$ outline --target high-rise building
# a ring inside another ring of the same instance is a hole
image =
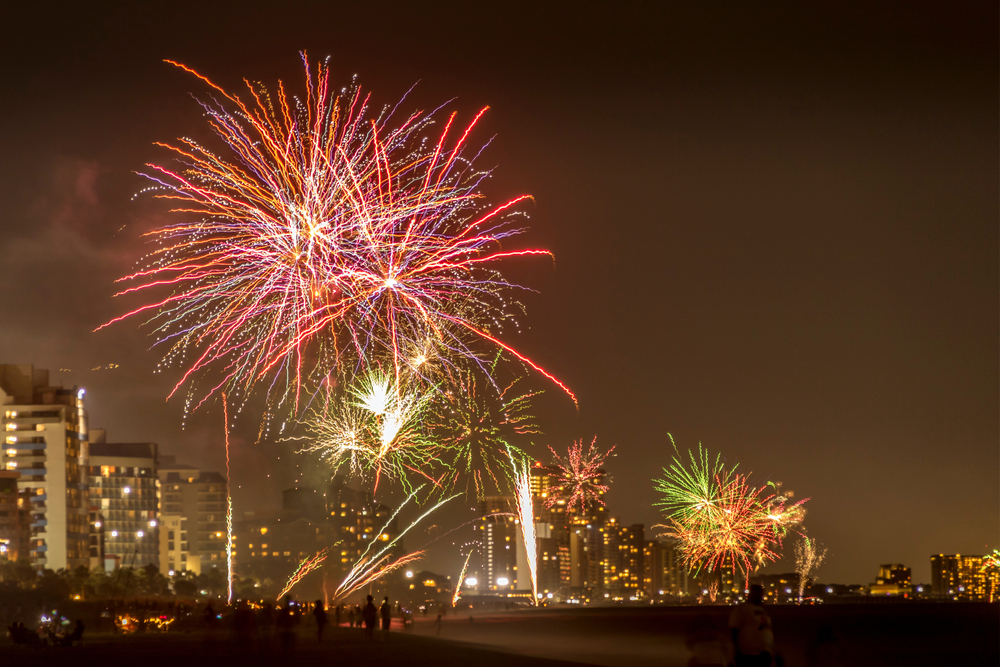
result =
[[[680,554],[674,543],[656,540],[647,540],[644,549],[644,564],[643,587],[645,595],[651,598],[658,599],[682,597],[688,594],[688,573],[681,560]]]
[[[400,533],[391,508],[376,502],[371,493],[349,488],[339,476],[331,482],[326,496],[327,526],[318,525],[320,539],[326,531],[326,544],[331,546],[334,558],[328,562],[335,577],[342,577],[362,556],[373,542],[385,544],[392,542]],[[290,510],[301,507],[298,503],[304,496],[286,496]],[[394,558],[404,555],[403,544],[398,542],[390,553]],[[310,505],[310,501],[305,503],[306,509]]]
[[[183,530],[184,517],[178,513],[161,514],[159,521],[159,562],[164,574],[170,575],[179,571],[186,571],[190,553],[186,532]]]
[[[607,509],[602,500],[592,500],[584,506],[568,510],[566,501],[562,499],[552,502],[553,488],[560,483],[560,471],[557,467],[536,465],[529,471],[538,540],[538,567],[539,589],[547,593],[559,590],[571,596],[604,589],[604,538],[603,527],[607,521]],[[601,469],[598,483],[603,483],[604,473]],[[605,494],[600,491],[599,499]]]
[[[610,518],[603,527],[604,547],[602,560],[605,592],[611,597],[630,598],[637,597],[642,586],[644,570],[644,527],[641,523],[623,527],[617,518]]]
[[[20,475],[17,471],[0,470],[0,560],[12,560],[27,559],[30,537],[30,490],[19,490],[18,481]]]
[[[84,390],[80,388],[67,389],[49,385],[49,371],[27,365],[0,364],[0,406],[4,419],[4,446],[0,460],[0,469],[19,471],[18,488],[30,494],[31,529],[28,550],[33,565],[39,569],[70,569],[89,565],[89,532],[88,517],[89,501],[87,491],[88,437],[87,415],[84,405]]]
[[[104,556],[118,556],[122,565],[139,568],[151,564],[159,567],[159,500],[160,492],[158,475],[157,446],[153,443],[106,443],[103,430],[91,429],[89,472],[89,487],[90,505],[98,508],[103,518]]]
[[[226,548],[228,537],[226,518],[227,510],[228,487],[225,477],[217,472],[204,472],[190,466],[179,466],[170,458],[165,457],[159,469],[161,501],[160,521],[175,526],[173,530],[174,540],[169,538],[170,531],[161,534],[159,553],[167,552],[166,570],[189,571],[199,574],[209,568],[227,568]],[[180,525],[179,534],[176,526]],[[174,543],[171,550],[170,542]]]
[[[330,544],[329,532],[322,523],[302,517],[283,517],[281,512],[246,512],[237,526],[236,541],[242,549],[236,561],[239,572],[259,578],[279,579],[287,576],[304,558],[311,557]],[[329,561],[331,568],[339,574],[346,569],[338,565],[338,558]]]
[[[948,555],[941,554],[931,556],[932,589],[935,596],[953,600],[972,601],[993,601],[1000,590],[1000,575],[995,568],[988,568],[985,557],[976,555]]]
[[[479,540],[481,547],[479,568],[476,576],[478,592],[484,594],[495,592],[509,592],[515,590],[518,585],[518,544],[521,538],[517,522],[513,515],[515,500],[513,496],[486,496],[480,500],[480,516],[483,517],[474,528],[480,533]],[[525,588],[530,590],[530,582]]]

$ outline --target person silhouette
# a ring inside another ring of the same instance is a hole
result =
[[[389,633],[391,622],[391,608],[388,597],[386,596],[379,608],[381,619],[382,640],[385,641],[387,638]]]
[[[366,601],[367,601],[362,613],[365,627],[365,637],[368,641],[374,638],[374,630],[377,622],[378,610],[374,604],[372,595],[366,595]]]
[[[312,613],[316,621],[317,629],[317,638],[321,643],[324,630],[327,623],[327,615],[324,604],[322,600],[316,600],[314,604],[314,608]]]
[[[729,625],[736,650],[736,667],[769,667],[774,653],[774,640],[771,620],[764,609],[763,605],[764,591],[762,585],[750,585],[747,601],[735,607],[730,616]]]

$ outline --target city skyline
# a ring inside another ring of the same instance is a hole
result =
[[[518,268],[520,282],[534,289],[517,343],[564,379],[581,399],[579,412],[556,391],[548,391],[536,408],[544,433],[529,452],[540,458],[580,437],[616,446],[608,502],[626,523],[657,524],[652,480],[672,456],[667,432],[683,449],[702,443],[749,471],[811,498],[805,525],[830,550],[818,578],[846,583],[867,583],[878,563],[903,563],[928,582],[931,553],[985,553],[996,546],[1000,496],[997,480],[998,366],[996,51],[994,9],[938,17],[928,6],[902,20],[887,8],[831,17],[821,9],[734,13],[717,24],[719,42],[684,36],[709,18],[699,10],[662,10],[640,26],[625,11],[602,17],[582,11],[554,43],[543,39],[564,17],[542,11],[525,27],[515,14],[457,12],[440,25],[416,12],[391,16],[377,48],[360,36],[337,36],[279,17],[268,45],[232,43],[224,54],[214,38],[236,34],[247,18],[207,14],[206,25],[187,26],[182,11],[146,14],[130,32],[128,11],[110,8],[105,26],[83,35],[72,13],[55,16],[40,46],[12,40],[0,128],[7,159],[0,168],[6,244],[0,253],[1,362],[49,368],[53,381],[87,388],[90,419],[119,442],[151,442],[201,468],[224,470],[222,406],[184,417],[182,398],[164,402],[180,371],[157,368],[160,356],[133,323],[93,335],[92,329],[125,311],[113,284],[145,250],[140,234],[167,221],[162,205],[137,193],[146,185],[132,173],[157,156],[152,145],[199,128],[200,110],[187,94],[201,89],[161,60],[177,58],[231,85],[244,76],[267,83],[298,81],[297,50],[332,59],[339,84],[354,75],[383,102],[397,99],[417,80],[412,107],[455,97],[462,113],[491,104],[484,137],[497,136],[486,155],[497,167],[490,195],[534,194],[528,241],[555,251],[555,266]],[[294,447],[270,435],[258,444],[253,403],[234,430],[233,493],[237,511],[263,509],[309,471],[296,466]],[[453,35],[462,53],[430,40],[423,35]],[[364,9],[348,16],[366,24]]]

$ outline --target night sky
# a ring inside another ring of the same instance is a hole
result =
[[[918,581],[928,581],[931,553],[983,553],[1000,543],[998,175],[998,19],[996,2],[968,3],[818,3],[698,5],[698,9],[608,2],[597,8],[474,3],[141,3],[6,9],[0,64],[0,361],[50,368],[56,380],[86,387],[91,423],[117,441],[154,441],[183,460],[217,469],[223,467],[221,406],[212,405],[183,424],[182,402],[163,402],[179,369],[155,373],[160,356],[135,320],[95,334],[90,331],[137,302],[111,298],[114,279],[126,273],[147,249],[139,235],[170,219],[133,171],[168,157],[152,143],[206,132],[192,94],[206,93],[199,81],[161,60],[178,59],[234,90],[244,78],[301,89],[300,50],[331,59],[333,73],[345,85],[355,73],[377,104],[394,102],[419,80],[410,108],[426,108],[448,99],[466,121],[485,104],[492,107],[475,137],[482,143],[497,135],[480,164],[497,166],[487,192],[495,202],[525,192],[535,196],[526,243],[554,251],[557,261],[518,261],[511,274],[531,288],[521,333],[507,338],[574,388],[581,410],[553,388],[535,408],[545,432],[533,452],[596,434],[602,446],[617,445],[609,505],[626,522],[657,523],[651,479],[670,458],[669,432],[683,448],[700,442],[742,468],[810,498],[806,526],[829,550],[820,581],[873,582],[879,563],[907,563]],[[253,441],[258,423],[252,414],[238,423],[234,472],[237,510],[272,508],[297,474],[289,444]],[[428,566],[450,572],[459,556],[450,545]]]

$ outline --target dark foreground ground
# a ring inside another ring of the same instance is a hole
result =
[[[238,642],[226,631],[118,636],[89,634],[82,646],[70,648],[31,648],[11,645],[6,637],[0,643],[0,659],[9,664],[38,666],[75,664],[108,667],[195,667],[203,665],[302,665],[357,664],[400,667],[419,665],[478,667],[561,667],[581,663],[622,667],[682,667],[690,657],[684,645],[685,628],[699,614],[708,614],[723,630],[730,607],[652,607],[525,610],[499,614],[446,617],[439,638],[433,620],[418,618],[413,635],[394,631],[387,642],[364,642],[360,629],[329,628],[321,645],[308,625],[299,628],[293,648],[284,652],[274,638]],[[771,607],[779,652],[789,667],[808,666],[808,647],[823,624],[834,628],[836,661],[822,663],[858,667],[879,666],[1000,665],[1000,605],[908,604]]]
[[[572,663],[511,653],[425,637],[395,633],[386,642],[364,641],[361,631],[344,628],[327,628],[322,644],[308,628],[300,628],[292,648],[284,651],[276,640],[260,639],[241,643],[226,632],[164,633],[125,636],[97,635],[86,637],[82,645],[69,648],[12,646],[7,638],[0,645],[0,664],[42,667],[70,665],[110,667],[245,667],[261,665],[272,667],[325,667],[349,665],[369,667],[414,667],[420,665],[445,667],[572,667]]]
[[[838,657],[834,663],[853,667],[979,665],[994,667],[1000,665],[1000,605],[906,603],[810,606],[783,606],[768,608],[775,626],[776,648],[789,667],[809,665],[808,650],[822,625],[832,627],[836,640],[833,646],[824,647],[825,654]],[[686,665],[689,655],[683,640],[687,625],[699,614],[709,614],[721,630],[725,629],[731,607],[647,607],[556,609],[478,616],[470,623],[467,614],[445,620],[440,637],[508,650],[528,655],[615,667],[668,667]],[[419,618],[415,634],[432,634],[435,630],[432,623]]]

